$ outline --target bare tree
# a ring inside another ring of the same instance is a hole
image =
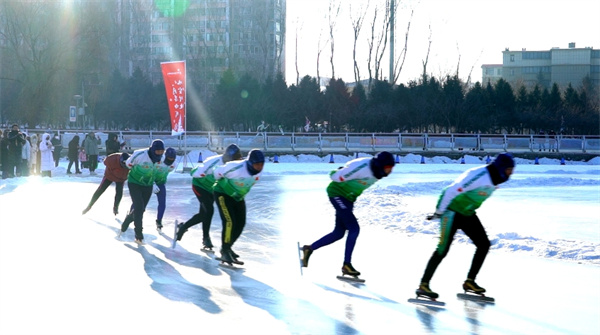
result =
[[[334,60],[334,30],[337,20],[340,11],[341,5],[338,5],[336,9],[333,2],[336,0],[330,0],[329,4],[328,13],[329,33],[330,51],[331,49],[330,59],[332,78],[335,78]]]
[[[376,53],[375,64],[374,62],[375,70],[375,78],[382,80],[383,73],[381,69],[381,63],[386,51],[388,40],[388,36],[390,29],[390,1],[386,0],[385,5],[385,10],[383,19],[381,23],[381,29],[377,39]]]
[[[360,82],[360,71],[357,60],[357,43],[364,20],[371,0],[368,0],[363,10],[359,10],[357,19],[352,18],[352,7],[351,2],[349,7],[350,9],[350,14],[351,22],[353,29],[354,36],[353,45],[353,56],[354,76],[355,82]]]
[[[394,78],[390,78],[390,82],[395,85],[403,68],[405,61],[407,53],[408,47],[408,42],[410,29],[414,13],[414,10],[411,10],[410,18],[407,24],[407,27],[405,33],[405,37],[403,49],[402,49],[398,58],[394,58],[393,62],[394,62],[393,66],[394,70]]]
[[[296,27],[295,44],[295,61],[296,79],[296,86],[300,85],[299,84],[300,77],[298,63],[298,26]]]
[[[428,75],[427,73],[427,69],[430,51],[431,50],[432,38],[432,33],[431,24],[427,27],[429,28],[428,45],[427,52],[425,58],[422,62],[423,67],[422,78],[424,84],[427,80]]]
[[[64,95],[60,93],[63,88],[58,82],[59,74],[64,71],[69,61],[73,61],[75,52],[72,47],[73,43],[73,36],[63,32],[75,32],[75,36],[79,32],[68,22],[61,21],[61,2],[34,1],[25,2],[5,0],[0,2],[0,39],[4,41],[3,54],[15,68],[2,74],[14,83],[18,83],[18,107],[9,115],[13,120],[34,125],[43,120],[53,120],[59,122],[64,122],[64,117],[60,121],[60,116],[53,114],[59,104],[58,99]]]

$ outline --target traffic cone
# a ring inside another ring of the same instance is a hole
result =
[[[278,155],[276,154],[274,155],[274,159],[273,163],[279,163]]]
[[[536,157],[534,163],[535,165],[539,165],[539,161],[538,157]]]
[[[202,163],[203,162],[202,153],[203,152],[200,152],[198,158],[198,163]]]
[[[400,159],[398,154],[397,153],[395,163],[398,164],[400,163]]]
[[[330,159],[329,163],[334,163],[333,153],[331,154],[330,155]]]
[[[462,156],[460,164],[465,164],[465,158],[463,157]]]
[[[424,164],[425,164],[425,160],[423,155],[421,158],[421,162],[419,163]]]
[[[488,155],[486,159],[486,164],[490,164],[491,160],[490,156]]]
[[[560,165],[565,165],[565,161],[564,156],[562,159],[561,157]]]

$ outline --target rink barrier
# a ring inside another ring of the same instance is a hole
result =
[[[64,149],[68,147],[68,143],[76,133],[82,142],[88,132],[94,131],[98,139],[98,144],[102,151],[109,133],[117,133],[119,142],[124,142],[127,151],[148,147],[154,139],[162,139],[166,147],[173,147],[183,151],[185,147],[190,150],[206,149],[216,151],[231,144],[235,144],[245,151],[256,148],[266,151],[295,154],[308,153],[332,153],[349,154],[361,152],[373,153],[385,150],[394,153],[440,152],[471,153],[527,152],[538,152],[543,143],[545,152],[558,153],[600,153],[600,135],[558,135],[554,136],[491,134],[441,134],[419,133],[286,133],[275,132],[271,133],[226,132],[224,133],[197,131],[188,131],[186,136],[173,136],[170,131],[148,131],[52,130],[51,132],[60,134]],[[49,130],[25,129],[28,134],[41,134]]]

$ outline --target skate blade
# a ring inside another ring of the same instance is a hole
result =
[[[493,303],[495,303],[495,299],[492,297],[485,296],[484,294],[468,293],[457,293],[457,298],[465,300],[480,302]]]
[[[417,298],[413,298],[406,300],[409,302],[414,304],[428,306],[437,307],[441,307],[445,306],[445,302],[435,300],[431,300],[431,298],[424,296],[418,296]],[[422,298],[419,297],[424,297]]]
[[[356,277],[358,276],[343,275],[341,276],[336,276],[336,278],[343,281],[359,283],[365,283],[366,280],[361,278]]]

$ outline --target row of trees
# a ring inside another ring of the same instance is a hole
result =
[[[236,80],[231,72],[227,72],[223,77],[210,107],[210,113],[215,124],[230,127],[242,123],[245,129],[253,129],[261,119],[272,124],[283,125],[284,129],[297,130],[303,126],[306,117],[314,123],[328,124],[331,132],[439,132],[526,133],[552,130],[575,134],[600,134],[600,110],[599,89],[593,85],[589,78],[585,78],[577,90],[570,84],[563,93],[555,83],[550,90],[536,86],[528,91],[523,85],[515,91],[506,81],[500,80],[494,85],[477,83],[470,88],[457,77],[447,76],[441,80],[434,77],[425,77],[420,80],[394,86],[385,81],[374,80],[369,91],[359,84],[350,91],[342,79],[332,79],[323,91],[314,78],[305,76],[298,85],[287,87],[281,76],[261,84],[246,76]]]
[[[374,80],[369,91],[359,83],[350,90],[342,79],[333,79],[323,90],[318,84],[316,78],[305,76],[298,85],[287,86],[281,74],[262,83],[246,74],[238,79],[232,71],[226,71],[222,77],[214,95],[208,103],[196,98],[194,78],[188,78],[187,97],[187,125],[189,130],[219,130],[254,131],[261,121],[282,127],[285,131],[301,131],[307,118],[314,124],[328,124],[323,130],[334,132],[395,132],[526,133],[552,130],[569,134],[600,134],[600,92],[587,77],[576,90],[571,84],[562,92],[555,83],[550,90],[537,86],[529,90],[522,86],[515,91],[506,81],[500,80],[494,85],[477,83],[470,88],[457,77],[448,76],[442,79],[430,77],[395,86],[385,81]],[[106,85],[108,90],[101,90],[93,105],[88,105],[87,112],[92,114],[93,127],[107,130],[140,129],[168,130],[171,125],[163,82],[154,85],[138,68],[128,79],[115,70]],[[69,126],[66,110],[48,118],[49,125],[61,128]],[[11,122],[23,122],[16,113],[11,116]]]

